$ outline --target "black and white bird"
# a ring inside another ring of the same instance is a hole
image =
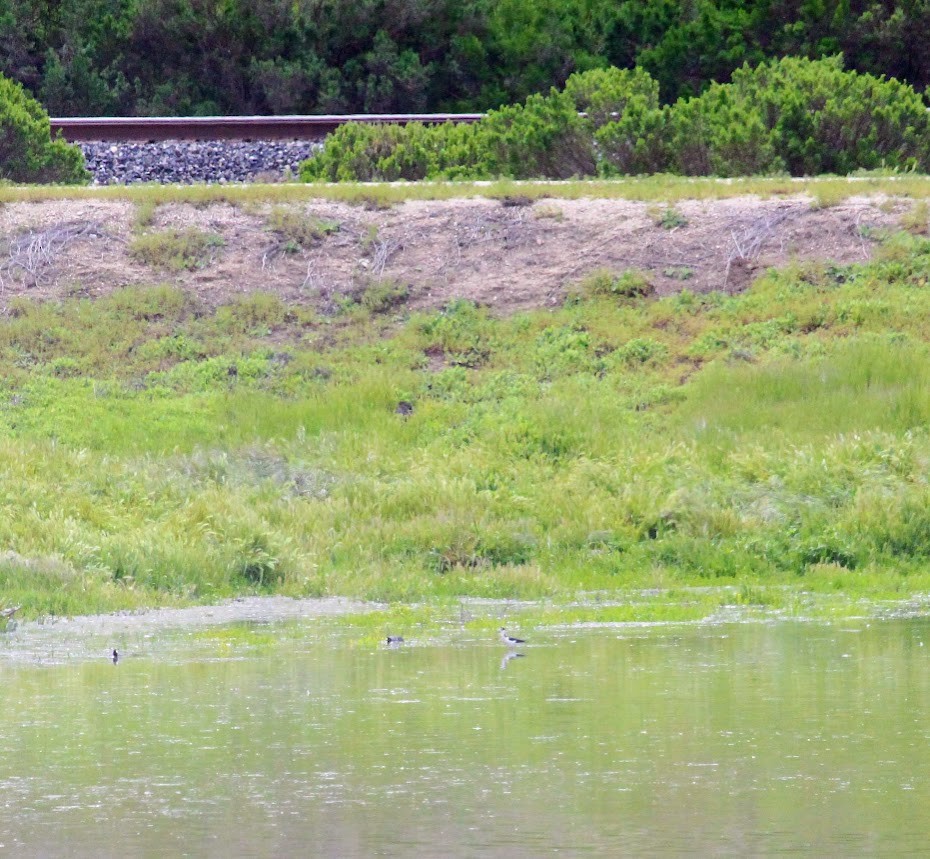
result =
[[[119,654],[118,652],[115,648],[112,652],[112,661],[114,664],[118,663],[119,659]]]
[[[404,643],[404,637],[400,636],[388,635],[386,641],[387,645],[396,645]]]
[[[501,626],[499,630],[502,641],[506,644],[513,646],[525,643],[525,640],[508,635],[506,629]]]

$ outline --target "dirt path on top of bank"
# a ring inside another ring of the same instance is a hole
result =
[[[0,209],[0,312],[18,295],[50,300],[70,296],[101,296],[123,286],[170,283],[191,291],[209,306],[225,303],[244,293],[270,290],[289,302],[314,303],[324,310],[384,279],[408,287],[408,306],[426,309],[461,297],[505,311],[559,304],[569,288],[595,269],[642,269],[661,295],[682,290],[739,292],[764,268],[813,259],[842,265],[869,259],[882,233],[895,228],[915,204],[904,198],[854,197],[827,208],[817,208],[807,196],[764,199],[752,197],[680,202],[671,207],[614,199],[412,201],[381,210],[323,200],[274,206],[263,204],[165,204],[143,215],[134,203],[117,200],[73,200],[7,204]],[[195,268],[180,271],[144,264],[131,250],[137,236],[198,230],[212,237],[207,254]],[[273,226],[283,222],[317,225],[319,234],[297,241]]]

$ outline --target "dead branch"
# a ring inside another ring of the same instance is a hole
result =
[[[318,259],[313,257],[308,260],[305,278],[301,285],[301,289],[311,289],[322,292],[319,275],[317,269]]]
[[[392,238],[378,241],[372,259],[371,268],[377,277],[382,277],[385,268],[390,260],[404,245],[404,238]]]
[[[855,225],[853,230],[854,234],[859,240],[860,244],[860,248],[863,258],[867,260],[870,256],[866,241],[865,231],[862,226],[861,222],[864,215],[868,214],[869,209],[863,208],[858,211],[855,221]]]
[[[794,209],[784,209],[775,213],[762,215],[754,219],[740,229],[730,229],[731,243],[727,258],[723,288],[726,289],[731,269],[735,262],[748,262],[756,258],[764,246],[775,233],[777,227],[799,212]]]
[[[96,222],[81,221],[55,225],[46,229],[24,233],[10,240],[7,259],[0,262],[0,289],[4,288],[8,281],[22,280],[29,286],[38,285],[42,280],[43,275],[53,268],[57,258],[66,247],[81,238],[93,236],[101,231],[101,224]]]

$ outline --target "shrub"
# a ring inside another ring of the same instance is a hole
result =
[[[786,171],[794,175],[845,174],[858,169],[927,167],[930,162],[930,140],[926,107],[921,96],[903,82],[843,70],[841,56],[816,61],[790,57],[753,68],[746,66],[734,72],[731,84],[714,84],[700,97],[669,107],[667,136],[672,170],[689,175],[740,175]]]
[[[560,93],[553,89],[548,96],[531,95],[524,105],[506,107],[490,112],[484,120],[474,126],[478,152],[486,153],[485,161],[491,169],[491,175],[515,178],[544,178],[563,179],[594,174],[596,167],[596,158],[589,123],[580,116],[572,98],[565,92]]]
[[[541,379],[551,379],[568,374],[590,372],[596,368],[597,362],[588,332],[574,328],[558,326],[544,329],[537,338],[532,353],[536,372]]]
[[[154,287],[139,287],[131,286],[123,287],[106,298],[106,303],[121,323],[127,320],[146,320],[151,321],[165,319],[179,321],[191,308],[191,297],[181,290],[170,286],[163,285]]]
[[[548,95],[532,95],[523,103],[490,111],[484,120],[471,125],[440,124],[429,127],[415,122],[404,126],[347,124],[328,137],[322,150],[301,166],[301,178],[305,181],[375,181],[418,180],[426,178],[477,179],[492,177],[561,179],[595,174],[596,158],[592,128],[623,108],[628,97],[644,98],[650,80],[645,72],[612,69],[572,76],[565,91],[551,90]],[[578,115],[579,109],[591,110],[596,119],[590,121]]]
[[[539,204],[533,210],[534,218],[538,220],[547,219],[551,219],[559,222],[563,221],[565,216],[563,209],[558,206],[551,204]]]
[[[593,129],[598,129],[630,112],[638,112],[657,109],[659,105],[659,84],[644,70],[639,68],[631,69],[606,68],[574,74],[566,81],[564,93],[572,102],[577,111],[584,112]]]
[[[901,217],[901,226],[909,232],[915,235],[927,235],[928,231],[928,223],[930,223],[930,210],[926,201],[917,201],[910,210]]]
[[[295,251],[301,248],[308,248],[317,244],[326,236],[339,230],[339,224],[333,221],[325,220],[303,212],[281,207],[274,207],[267,217],[266,223],[269,230],[277,235],[283,243],[285,251]]]
[[[466,299],[452,301],[441,313],[425,318],[418,326],[426,353],[443,353],[450,364],[466,367],[479,367],[487,358],[493,344],[493,326],[486,310],[480,309]]]
[[[487,175],[492,169],[479,155],[473,126],[445,124],[433,126],[411,123],[405,126],[389,125],[368,125],[349,123],[328,136],[322,149],[302,164],[300,174],[302,181],[414,181],[444,175],[454,178],[468,178]]]
[[[897,169],[926,168],[930,163],[930,129],[924,100],[912,88],[900,82],[844,70],[841,56],[820,60],[786,58],[752,67],[746,65],[734,72],[730,84],[713,84],[700,97],[682,100],[661,109],[645,101],[628,106],[624,115],[597,130],[597,141],[608,170],[623,173],[667,171],[680,174],[733,176],[788,172],[793,175],[838,174],[881,167]]]
[[[215,249],[223,246],[224,241],[220,235],[203,232],[195,228],[188,228],[184,230],[171,229],[159,232],[146,233],[135,236],[129,244],[129,253],[134,259],[150,266],[176,272],[201,268],[208,264]]]
[[[37,101],[30,97],[20,85],[0,75],[0,178],[19,183],[48,183],[81,184],[89,180],[80,149],[59,139],[52,139],[49,118]]]
[[[432,179],[483,179],[492,177],[561,179],[595,175],[599,169],[595,131],[609,124],[629,135],[658,116],[658,84],[642,69],[624,70],[609,68],[572,75],[561,92],[553,88],[547,95],[531,95],[524,103],[491,110],[483,120],[472,125],[346,125],[328,137],[322,150],[302,165],[301,178],[305,181],[384,181]],[[631,172],[629,163],[618,152],[614,166],[621,172]],[[636,158],[647,168],[655,167],[643,151]]]
[[[640,365],[662,359],[666,356],[668,351],[667,347],[651,338],[633,338],[615,351],[613,356],[615,361],[630,366]]]
[[[234,571],[239,578],[252,585],[259,587],[270,587],[279,583],[284,579],[284,575],[279,558],[272,552],[267,537],[262,534],[256,534],[235,542],[236,555]]]
[[[930,167],[930,128],[923,98],[905,83],[843,70],[841,57],[820,60],[789,58],[735,71],[729,84],[712,84],[703,95],[660,108],[657,83],[643,70],[600,69],[570,76],[563,91],[530,96],[525,103],[490,111],[483,120],[472,125],[345,126],[328,138],[322,150],[301,167],[304,180],[350,180],[543,178],[671,172],[688,175],[750,175],[789,172],[793,175],[849,172],[880,167],[905,169]]]
[[[373,313],[383,313],[402,303],[409,296],[409,286],[389,278],[371,281],[364,288],[359,301],[362,306]]]
[[[231,333],[267,332],[282,324],[287,316],[287,308],[278,296],[272,293],[255,292],[238,298],[229,304],[218,308],[216,313],[217,321],[221,329]]]
[[[673,207],[667,207],[658,212],[653,213],[655,224],[661,228],[670,230],[675,228],[687,226],[689,222],[686,216],[677,209]]]
[[[597,296],[607,296],[631,299],[644,297],[653,294],[654,287],[644,272],[634,269],[627,270],[618,275],[606,268],[601,268],[593,271],[578,284],[577,290],[582,294],[590,297]]]

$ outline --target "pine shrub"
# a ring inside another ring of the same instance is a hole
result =
[[[746,175],[788,171],[791,175],[846,174],[862,168],[926,169],[930,162],[930,131],[926,106],[921,96],[905,83],[843,70],[841,56],[816,61],[790,57],[753,68],[745,66],[734,73],[731,84],[713,84],[702,96],[667,107],[669,160],[671,171],[688,175]]]
[[[643,70],[600,69],[570,76],[563,90],[530,96],[523,104],[499,108],[474,125],[345,126],[328,139],[321,152],[303,164],[301,176],[307,181],[380,181],[432,179],[561,178],[665,172],[688,175],[845,174],[861,169],[930,169],[930,130],[925,102],[911,87],[898,81],[844,70],[841,56],[820,60],[788,58],[736,70],[729,84],[713,84],[702,95],[660,108],[658,84]]]
[[[54,183],[71,184],[86,183],[89,178],[80,149],[59,139],[52,139],[49,118],[37,101],[30,97],[22,86],[0,75],[0,179],[20,183]]]

